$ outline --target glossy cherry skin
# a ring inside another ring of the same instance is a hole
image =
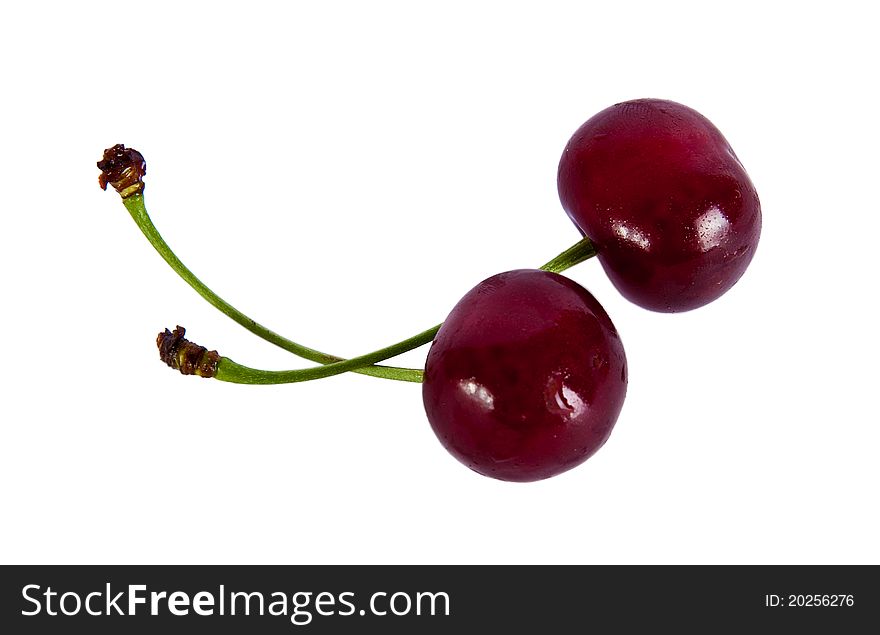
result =
[[[640,99],[614,105],[591,118],[578,129],[567,144],[559,164],[558,189],[562,205],[577,227],[595,243],[599,258],[612,282],[625,297],[644,308],[665,312],[687,311],[711,302],[731,288],[743,274],[755,253],[761,230],[761,211],[758,196],[745,170],[724,137],[710,121],[692,109],[674,102],[655,99]]]
[[[437,334],[427,357],[423,388],[424,407],[433,430],[446,449],[461,462],[481,474],[508,481],[532,481],[551,477],[582,463],[605,443],[621,411],[627,387],[627,367],[623,345],[609,317],[591,294],[572,280],[557,274],[536,270],[517,270],[496,275],[478,284],[457,304]]]

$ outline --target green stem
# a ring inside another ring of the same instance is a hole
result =
[[[259,337],[300,357],[323,364],[328,364],[344,361],[344,359],[302,345],[288,339],[260,324],[237,309],[215,293],[189,270],[166,243],[153,223],[146,209],[143,194],[136,194],[122,200],[124,205],[137,225],[150,243],[175,272],[206,301],[240,325]],[[367,365],[361,368],[351,368],[356,372],[377,377],[418,383],[422,381],[423,371],[418,369]],[[412,348],[429,342],[434,338],[432,333],[429,337],[426,332],[422,335],[428,339],[407,341],[411,343],[418,341]]]
[[[432,340],[439,327],[434,327],[403,341],[364,355],[315,367],[294,370],[272,371],[251,368],[237,363],[225,356],[220,359],[214,378],[223,381],[242,384],[285,384],[324,378],[349,371],[353,371],[385,359],[399,355]]]
[[[551,272],[560,273],[598,254],[593,243],[587,236],[582,239],[544,265],[540,269]]]
[[[227,382],[245,384],[279,384],[300,382],[323,378],[360,368],[406,352],[433,340],[442,325],[437,325],[406,340],[362,356],[313,368],[281,371],[269,371],[247,367],[225,357],[220,360],[215,378]],[[580,241],[541,267],[542,270],[559,273],[596,255],[596,251],[592,243],[587,237]]]
[[[350,371],[382,378],[421,383],[424,373],[419,369],[374,365],[379,362],[419,347],[432,341],[440,328],[439,324],[416,335],[368,354],[346,360],[305,346],[288,339],[260,324],[237,309],[216,294],[187,268],[166,243],[151,220],[145,206],[143,195],[139,193],[123,199],[123,203],[137,225],[150,243],[175,272],[201,296],[213,306],[258,337],[300,357],[322,364],[318,367],[285,371],[267,371],[246,367],[224,357],[219,363],[216,378],[227,382],[251,384],[269,384],[290,383],[322,378]],[[585,237],[541,267],[542,270],[559,273],[596,255],[596,251],[591,241]]]

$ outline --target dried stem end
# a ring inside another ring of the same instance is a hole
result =
[[[97,161],[97,166],[102,172],[99,178],[99,184],[105,191],[108,183],[114,187],[123,199],[142,192],[144,188],[143,178],[146,173],[146,164],[143,156],[135,149],[127,148],[121,143],[105,150],[101,161]]]
[[[191,342],[184,338],[185,328],[178,325],[173,332],[166,329],[157,336],[157,344],[161,360],[173,369],[179,370],[183,375],[195,375],[206,378],[215,377],[221,357],[217,351],[209,351],[204,347]]]

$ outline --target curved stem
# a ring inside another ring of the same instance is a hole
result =
[[[365,355],[312,368],[280,371],[269,371],[245,366],[225,357],[220,359],[214,377],[219,380],[234,383],[259,385],[293,383],[323,378],[349,371],[360,369],[367,365],[404,353],[433,340],[442,325],[437,325],[403,341]],[[540,268],[543,270],[558,273],[567,269],[596,255],[595,248],[589,238],[585,238]]]
[[[321,367],[289,371],[263,371],[240,365],[224,357],[218,368],[218,379],[240,383],[270,384],[275,383],[288,383],[315,379],[349,371],[382,378],[419,383],[423,377],[423,371],[419,369],[374,365],[378,362],[419,347],[432,341],[440,328],[439,324],[405,340],[371,353],[347,360],[300,344],[288,339],[260,324],[237,309],[215,293],[189,270],[166,243],[151,220],[145,206],[143,194],[138,193],[123,199],[123,203],[137,225],[150,243],[175,272],[205,300],[237,323],[262,339],[298,356],[325,365]],[[539,268],[543,270],[559,273],[596,255],[596,250],[589,238],[584,238]]]
[[[237,363],[225,356],[220,359],[214,377],[221,381],[244,384],[285,384],[324,378],[349,371],[353,371],[385,359],[399,355],[432,340],[439,327],[434,327],[415,336],[379,350],[361,356],[310,368],[281,371],[270,371],[251,368]]]
[[[260,324],[237,309],[215,293],[189,270],[166,243],[153,223],[146,209],[143,194],[136,194],[123,199],[123,203],[137,225],[150,243],[175,272],[201,296],[212,305],[237,323],[259,337],[300,357],[323,364],[329,364],[343,361],[345,359],[304,346],[288,339]],[[383,378],[414,382],[422,382],[423,370],[385,366],[375,366],[361,364],[365,367],[353,367],[349,369],[362,374]],[[423,339],[410,338],[408,350],[429,342],[434,338],[426,332],[421,335]]]

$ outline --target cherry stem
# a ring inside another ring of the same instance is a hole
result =
[[[149,242],[175,272],[206,301],[237,323],[260,338],[302,358],[322,364],[318,367],[286,371],[269,371],[250,368],[223,357],[218,365],[216,378],[222,381],[249,384],[269,384],[290,383],[322,378],[349,371],[381,378],[420,383],[423,379],[424,371],[419,369],[377,365],[381,361],[414,349],[432,341],[441,325],[437,325],[411,337],[368,354],[348,359],[325,353],[290,340],[257,322],[237,309],[214,292],[187,268],[165,241],[153,223],[147,211],[142,192],[123,198],[123,203],[137,225]],[[595,246],[586,237],[542,266],[542,270],[559,273],[596,255]]]
[[[206,301],[234,321],[262,339],[302,358],[323,364],[330,364],[346,360],[339,357],[316,350],[288,339],[257,322],[230,304],[204,284],[178,257],[162,237],[148,214],[142,194],[136,194],[123,199],[123,203],[137,225],[150,243],[175,272]],[[364,374],[382,378],[414,382],[422,382],[423,370],[388,366],[375,366],[365,365],[365,367],[349,369]],[[432,335],[422,343],[431,341]]]
[[[383,360],[399,355],[431,341],[436,333],[437,326],[422,333],[392,345],[364,355],[305,369],[271,371],[251,368],[237,363],[226,357],[220,357],[214,378],[225,382],[256,385],[283,384],[314,380],[364,368]],[[420,375],[419,382],[424,371],[417,371]]]
[[[579,241],[539,268],[549,272],[560,273],[576,265],[597,255],[596,247],[589,238],[586,236]]]
[[[251,368],[237,363],[226,357],[220,358],[214,377],[219,380],[233,383],[262,385],[292,383],[323,378],[360,368],[406,352],[433,340],[441,325],[436,326],[398,343],[362,356],[313,368],[281,371],[270,371]],[[544,265],[540,269],[557,273],[561,272],[596,255],[595,246],[586,237]]]

